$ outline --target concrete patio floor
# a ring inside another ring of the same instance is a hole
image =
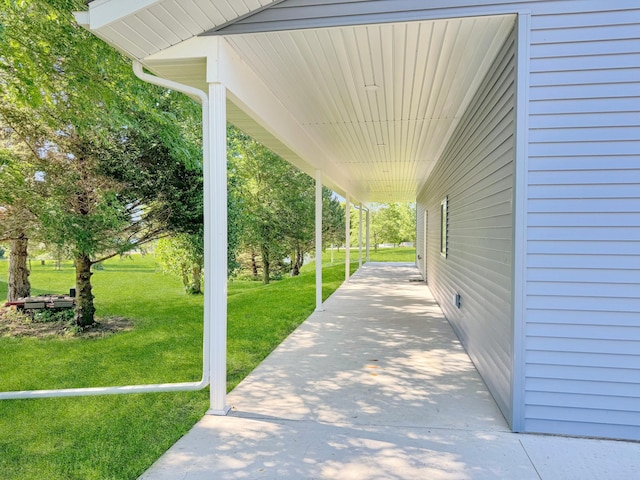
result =
[[[232,410],[227,417],[206,416],[140,478],[147,480],[248,479],[542,479],[640,479],[640,443],[512,434],[489,392],[424,283],[409,281],[421,277],[413,264],[368,263],[324,303],[324,311],[314,313],[227,397]]]

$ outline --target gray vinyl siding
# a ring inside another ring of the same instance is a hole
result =
[[[526,192],[526,225],[523,268],[524,314],[514,316],[525,320],[519,325],[522,363],[517,365],[524,378],[514,381],[519,428],[525,431],[635,439],[640,440],[640,6],[637,0],[598,1],[594,0],[486,1],[448,0],[289,0],[223,29],[220,34],[406,21],[527,11],[531,16],[528,104],[518,106],[528,111],[524,183],[517,186]],[[503,409],[508,413],[509,343],[505,338],[512,330],[512,324],[498,330],[511,287],[502,284],[509,275],[494,254],[510,248],[510,237],[495,238],[492,246],[482,244],[483,235],[496,233],[470,212],[470,204],[490,195],[491,184],[482,185],[488,190],[465,202],[459,198],[462,188],[448,182],[438,188],[432,178],[428,195],[424,189],[419,198],[429,210],[429,282]],[[444,192],[450,196],[451,231],[450,258],[444,261],[439,255],[439,203]],[[443,158],[437,174],[443,183],[459,178],[459,172],[443,167],[453,158]],[[450,302],[454,290],[463,294],[463,309],[454,311]],[[489,282],[498,285],[479,301],[474,298]],[[495,314],[500,317],[486,331],[487,316]]]
[[[640,8],[594,14],[543,14],[532,16],[530,82],[527,297],[526,302],[525,430],[530,431],[640,439]]]
[[[418,221],[427,209],[429,218],[427,272],[431,290],[457,333],[507,419],[511,419],[511,391],[513,332],[511,303],[513,279],[513,226],[512,210],[513,188],[515,84],[514,37],[512,33],[477,92],[425,187],[418,196]],[[445,196],[448,201],[448,253],[445,259],[440,252],[441,214],[440,206]],[[462,306],[457,310],[452,299],[456,292],[462,296]],[[423,235],[419,224],[418,249],[422,249]]]
[[[249,15],[236,22],[222,26],[204,34],[232,34],[352,25],[412,21],[425,19],[514,13],[520,10],[528,10],[534,13],[553,13],[557,14],[579,12],[585,15],[611,9],[620,11],[635,8],[638,0],[618,0],[611,2],[600,0],[535,0],[531,1],[493,0],[476,1],[464,0],[367,0],[286,0],[276,4],[253,15]]]

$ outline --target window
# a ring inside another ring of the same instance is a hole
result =
[[[440,248],[440,252],[442,256],[447,257],[447,248],[448,226],[448,215],[447,211],[448,203],[448,197],[444,197],[446,198],[441,202],[441,231]]]

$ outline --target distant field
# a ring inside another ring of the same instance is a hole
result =
[[[416,251],[414,247],[399,247],[395,248],[379,248],[376,252],[372,247],[370,250],[370,261],[375,262],[415,262]],[[343,247],[339,251],[334,248],[333,255],[334,259],[333,264],[341,263],[344,264],[345,258],[345,252]],[[331,265],[331,249],[326,249],[323,253],[323,265]],[[359,250],[353,247],[350,252],[350,260],[357,263],[359,256]],[[366,253],[363,247],[363,260],[366,259]],[[315,269],[315,262],[311,264]]]

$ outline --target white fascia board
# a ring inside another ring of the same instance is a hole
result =
[[[335,165],[326,155],[317,143],[307,133],[286,108],[251,68],[246,65],[235,51],[223,37],[213,37],[219,39],[217,59],[209,56],[207,62],[208,82],[220,82],[226,86],[230,100],[248,114],[263,128],[300,157],[309,167],[302,170],[313,175],[316,169],[322,170],[324,176],[345,193],[349,192],[355,198],[359,195],[347,174]]]
[[[114,22],[132,15],[139,11],[143,10],[161,2],[161,0],[95,0],[89,4],[89,16],[88,21],[89,29],[94,31],[110,24]]]
[[[74,17],[77,23],[84,28],[89,29],[90,20],[90,16],[88,11],[82,11],[80,12],[73,12]]]
[[[196,58],[206,58],[216,56],[216,52],[218,51],[219,37],[192,37],[170,47],[160,51],[145,58],[145,61],[161,61],[177,59]]]

